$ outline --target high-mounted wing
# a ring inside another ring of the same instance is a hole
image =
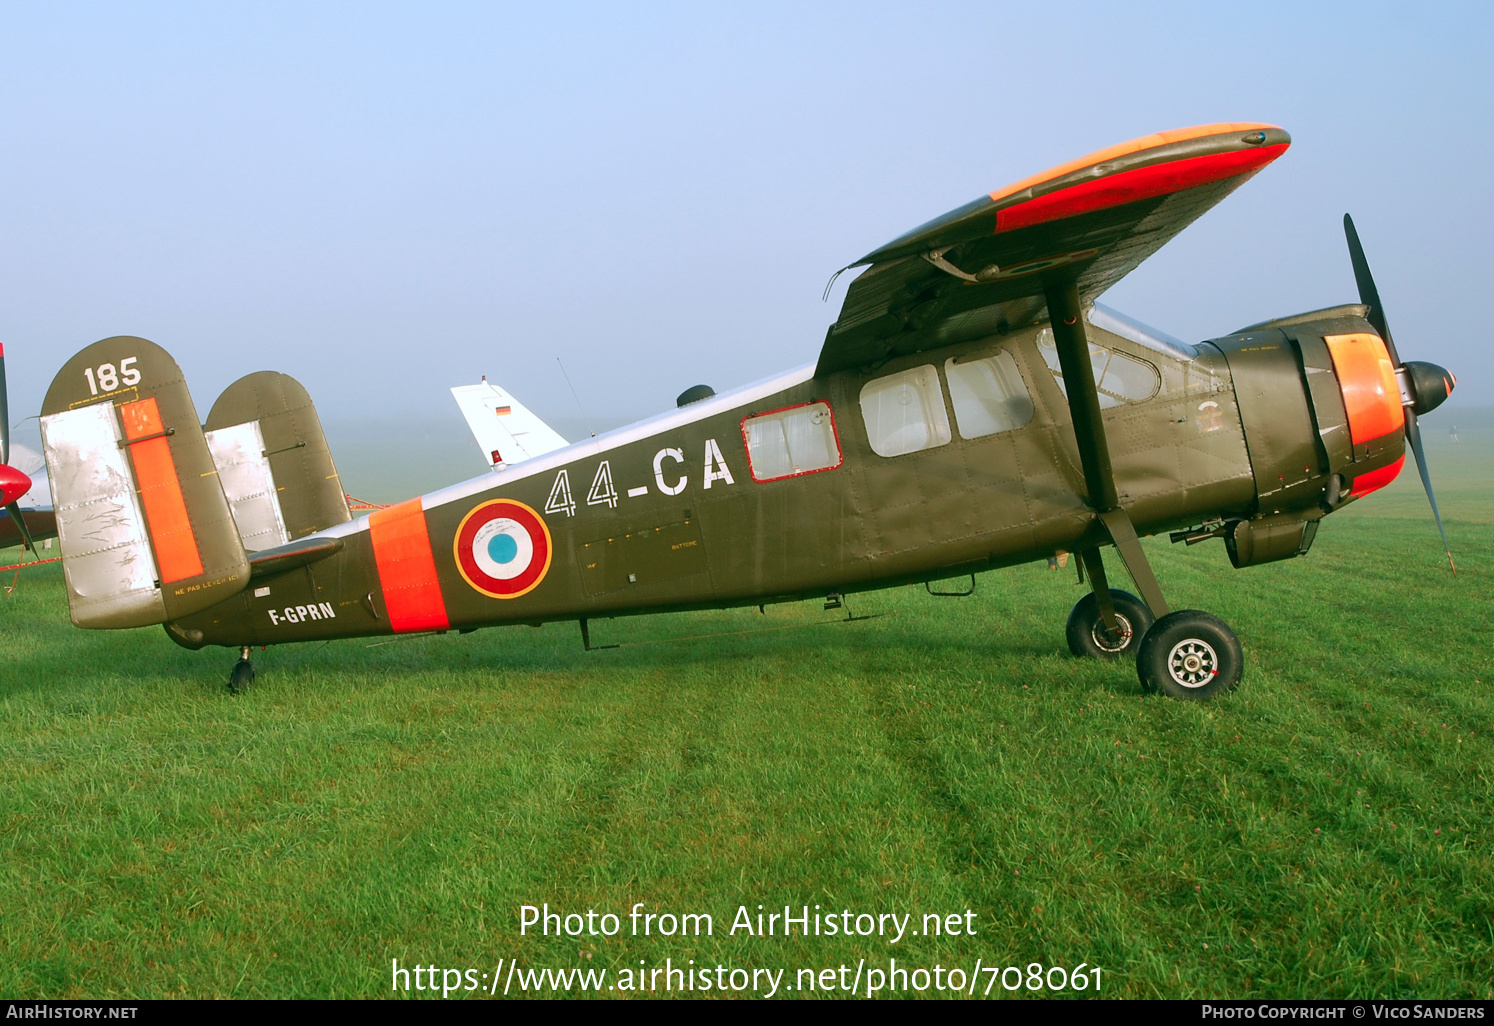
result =
[[[910,231],[849,266],[871,265],[851,283],[839,317],[827,335],[816,373],[879,363],[887,358],[1025,326],[1046,316],[1044,289],[1055,280],[1077,281],[1082,303],[1090,303],[1199,216],[1286,150],[1291,141],[1285,130],[1264,124],[1230,123],[1194,127],[1147,136],[1086,156],[982,197]]]

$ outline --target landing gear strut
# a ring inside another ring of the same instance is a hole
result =
[[[1207,699],[1234,688],[1240,680],[1244,660],[1237,637],[1220,619],[1196,610],[1170,611],[1148,562],[1128,513],[1122,508],[1112,468],[1084,324],[1083,311],[1076,280],[1053,280],[1045,286],[1045,296],[1085,483],[1087,502],[1140,592],[1141,598],[1108,587],[1098,547],[1079,551],[1082,569],[1089,576],[1092,592],[1076,605],[1069,619],[1068,640],[1074,654],[1111,657],[1134,650],[1142,688],[1188,699]]]
[[[250,658],[250,647],[246,645],[241,647],[240,657],[231,672],[228,686],[231,693],[236,695],[244,693],[255,678],[255,671]]]

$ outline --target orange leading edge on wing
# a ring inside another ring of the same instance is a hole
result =
[[[1275,129],[1279,126],[1259,123],[1217,123],[1151,134],[1106,148],[1032,176],[990,193],[990,199],[997,201],[1029,188],[1085,168],[1149,149],[1210,136]]]
[[[1289,142],[1209,154],[1185,156],[1118,173],[1106,173],[1099,165],[1151,149],[1211,136],[1236,135],[1274,130],[1275,126],[1247,123],[1226,123],[1155,134],[1094,153],[989,194],[995,202],[1086,168],[1096,168],[1096,176],[1004,208],[997,215],[996,233],[1169,194],[1256,171],[1286,152]]]

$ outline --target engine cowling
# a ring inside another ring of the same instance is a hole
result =
[[[1232,525],[1225,538],[1235,566],[1255,565],[1304,554],[1312,542],[1318,517],[1391,482],[1405,465],[1405,405],[1425,401],[1429,408],[1446,398],[1452,376],[1433,365],[1395,369],[1386,345],[1364,317],[1364,307],[1341,307],[1259,325],[1212,341],[1229,363],[1257,492],[1253,517]]]

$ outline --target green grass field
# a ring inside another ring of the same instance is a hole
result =
[[[913,588],[852,598],[854,612],[880,618],[832,625],[817,604],[597,622],[594,642],[660,642],[586,654],[573,623],[380,644],[354,641],[263,652],[255,689],[236,699],[223,689],[232,653],[181,651],[159,629],[97,634],[69,626],[57,565],[26,572],[0,611],[0,993],[11,997],[388,996],[392,962],[493,972],[517,957],[521,969],[639,969],[664,963],[786,970],[779,996],[793,996],[797,970],[868,964],[1102,966],[1104,996],[1494,996],[1493,669],[1489,648],[1494,558],[1494,429],[1429,438],[1460,576],[1450,577],[1414,474],[1326,521],[1309,557],[1237,573],[1220,547],[1146,543],[1173,606],[1210,609],[1238,629],[1248,664],[1238,692],[1205,706],[1140,695],[1133,666],[1076,661],[1063,646],[1063,618],[1081,592],[1071,575],[1034,566],[983,575],[972,599],[934,599]],[[873,913],[977,913],[975,937],[751,937],[727,934],[739,904]],[[519,937],[519,905],[547,903],[560,911],[711,913],[712,937],[618,937]],[[668,639],[770,627],[791,628],[675,642]]]

